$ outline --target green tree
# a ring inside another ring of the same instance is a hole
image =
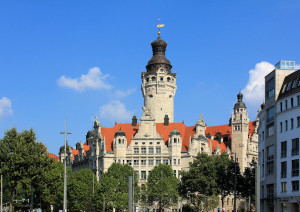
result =
[[[149,205],[153,205],[153,201],[158,201],[158,211],[162,211],[165,208],[169,207],[173,204],[177,202],[178,198],[178,186],[179,182],[175,175],[174,174],[172,168],[168,165],[160,164],[159,166],[155,166],[154,168],[149,175],[147,180],[146,189],[146,196],[145,200],[148,204]]]
[[[4,188],[8,190],[7,195],[7,201],[10,202],[9,208],[10,212],[12,211],[12,204],[16,193],[15,191],[17,187],[21,184],[27,187],[30,185],[31,189],[38,187],[39,182],[39,178],[43,172],[47,170],[52,161],[48,156],[47,151],[44,145],[36,141],[36,133],[32,130],[25,130],[19,134],[15,128],[6,131],[4,137],[0,142],[0,160],[2,163],[1,173],[5,176],[4,179],[5,179]]]
[[[68,207],[70,211],[91,211],[94,197],[97,191],[99,186],[98,185],[97,179],[94,173],[89,169],[82,169],[82,170],[74,172],[71,173],[69,178],[68,179]]]
[[[229,155],[225,153],[222,154],[215,157],[216,166],[216,179],[218,194],[221,194],[222,208],[224,207],[224,199],[228,196],[234,193],[234,189],[235,169],[235,163],[231,157],[229,157]],[[243,183],[242,181],[243,179],[242,175],[241,175],[239,166],[237,163],[237,169],[236,173],[237,179],[237,184],[239,185]]]
[[[255,173],[256,163],[254,160],[250,163],[250,167],[246,167],[243,176],[243,181],[240,185],[239,183],[239,192],[243,198],[246,198],[249,202],[249,198],[250,198],[250,202],[251,204],[255,204]]]
[[[199,153],[194,161],[189,164],[189,171],[180,171],[181,176],[181,180],[179,188],[180,195],[184,198],[187,198],[187,201],[191,203],[198,211],[206,204],[209,199],[212,199],[212,195],[217,195],[216,169],[215,158],[204,153]]]
[[[97,195],[96,205],[97,211],[101,211],[105,203],[105,211],[112,211],[113,207],[118,211],[123,211],[128,209],[128,200],[129,180],[129,176],[132,176],[134,173],[134,185],[135,201],[139,200],[138,199],[139,193],[138,180],[136,174],[131,166],[127,165],[122,165],[118,163],[113,163],[109,169],[100,177],[99,187]]]
[[[48,170],[41,175],[40,185],[39,190],[41,191],[41,195],[43,204],[43,209],[49,211],[50,207],[50,205],[52,205],[54,210],[57,211],[63,208],[63,193],[64,179],[63,181],[64,173],[64,164],[60,162],[55,162],[53,159],[53,163],[50,166]],[[67,176],[70,172],[71,174],[71,169],[67,166]]]

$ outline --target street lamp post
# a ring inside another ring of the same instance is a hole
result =
[[[236,158],[236,144],[235,146],[235,162],[234,177],[234,212],[236,212],[236,179],[237,181],[236,176],[236,161],[237,163]]]
[[[64,193],[63,210],[65,212],[67,212],[67,184],[66,167],[66,157],[67,151],[66,153],[67,140],[66,138],[67,134],[72,134],[69,132],[67,132],[66,123],[67,119],[65,117],[65,130],[64,132],[60,132],[60,134],[65,134],[65,138],[64,153]]]

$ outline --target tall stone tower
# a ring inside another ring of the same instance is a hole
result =
[[[150,110],[151,117],[155,120],[156,123],[163,123],[166,115],[168,116],[170,122],[174,122],[174,97],[177,89],[176,82],[176,74],[171,72],[172,67],[169,60],[165,57],[165,53],[167,45],[167,43],[161,39],[160,34],[155,41],[151,43],[153,54],[146,67],[147,72],[142,72],[141,79],[142,77],[142,83],[141,87],[144,99],[144,106]]]
[[[235,104],[234,108],[234,112],[232,113],[231,120],[231,129],[232,133],[231,144],[231,150],[236,153],[237,160],[240,166],[242,173],[247,165],[247,147],[249,128],[249,117],[246,110],[246,106],[244,102],[242,101],[243,97],[242,92],[237,95],[238,102]]]

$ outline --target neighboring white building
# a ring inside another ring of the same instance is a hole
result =
[[[287,178],[281,179],[281,162],[287,162],[287,171],[292,159],[281,159],[281,142],[287,141],[287,148],[291,148],[291,143],[293,138],[297,138],[297,136],[293,133],[297,131],[299,136],[299,129],[296,131],[296,125],[297,115],[294,114],[297,107],[299,115],[299,106],[296,106],[297,100],[293,99],[295,108],[290,109],[283,111],[283,107],[285,110],[285,100],[287,100],[287,104],[290,104],[291,95],[295,95],[295,92],[299,92],[299,76],[296,80],[295,84],[289,85],[286,81],[294,76],[295,61],[281,61],[275,65],[276,69],[274,70],[265,77],[265,104],[263,104],[258,114],[259,120],[258,134],[259,136],[259,164],[261,169],[260,172],[260,191],[261,207],[260,211],[265,212],[284,211],[285,203],[288,199],[280,197],[286,197],[287,192],[281,192],[285,185],[289,185],[292,183],[287,181]],[[292,118],[293,118],[294,130],[289,129],[285,132],[281,131],[282,127],[285,127],[286,119],[289,127]],[[295,192],[291,195],[296,197]],[[293,113],[295,117],[291,117]],[[298,164],[298,171],[299,169],[299,162]],[[289,134],[290,138],[286,135]]]
[[[114,162],[132,165],[139,179],[140,184],[146,183],[147,177],[153,168],[161,163],[170,165],[175,174],[178,178],[180,170],[188,170],[190,164],[196,157],[198,153],[204,152],[208,154],[220,154],[223,152],[230,154],[236,150],[237,157],[242,171],[250,164],[253,159],[257,160],[258,143],[257,128],[257,121],[250,122],[245,103],[242,101],[243,96],[240,92],[237,96],[237,102],[234,106],[234,110],[230,119],[230,123],[217,126],[207,126],[202,115],[194,126],[187,126],[183,123],[178,123],[174,122],[174,97],[177,89],[176,80],[177,75],[171,71],[172,67],[169,60],[165,56],[167,43],[158,36],[157,40],[151,43],[153,54],[146,67],[147,71],[141,73],[142,83],[141,88],[144,100],[143,113],[138,124],[136,116],[133,116],[132,123],[119,123],[110,128],[102,126],[96,116],[93,130],[88,132],[84,143],[80,142],[76,144],[76,150],[69,146],[67,147],[67,162],[74,172],[83,168],[88,168],[93,170],[98,179]],[[232,210],[233,196],[226,198],[225,205],[228,210]],[[64,147],[61,147],[59,154],[61,161],[64,157]],[[196,116],[200,116],[200,112]]]
[[[277,124],[277,156],[276,163],[278,167],[277,170],[277,202],[281,211],[296,212],[300,211],[300,208],[298,202],[300,199],[299,182],[300,178],[299,171],[299,158],[300,160],[299,151],[300,125],[300,69],[286,77],[282,85],[278,99],[276,103]]]

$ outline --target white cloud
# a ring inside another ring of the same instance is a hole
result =
[[[136,89],[130,89],[126,90],[116,90],[115,92],[115,96],[118,98],[124,98],[130,95],[134,92],[135,92]]]
[[[132,112],[127,110],[124,104],[122,103],[118,100],[113,100],[111,101],[105,105],[103,105],[100,109],[100,115],[105,119],[107,119],[113,121],[126,121],[130,120],[131,116],[132,116]]]
[[[82,74],[79,78],[73,78],[62,76],[58,79],[57,84],[58,82],[59,86],[66,87],[73,89],[77,91],[84,91],[87,89],[105,89],[103,90],[109,89],[112,87],[109,83],[105,81],[106,79],[109,75],[103,75],[103,74],[98,67],[95,67],[90,69],[88,73],[86,75]]]
[[[6,115],[11,115],[13,113],[11,105],[11,100],[5,97],[2,97],[2,99],[0,99],[0,117]]]
[[[246,102],[251,105],[258,106],[262,103],[264,99],[265,87],[265,79],[264,77],[273,70],[276,68],[271,64],[267,62],[260,62],[255,65],[255,68],[250,70],[249,73],[249,78],[248,82],[246,86],[242,91],[243,94]]]

